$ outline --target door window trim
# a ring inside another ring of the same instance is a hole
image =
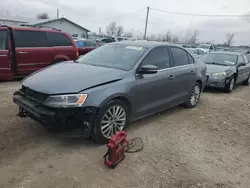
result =
[[[195,63],[190,63],[189,61],[188,54],[187,53],[188,53],[185,49],[175,46],[170,46],[170,50],[169,48],[171,54],[173,67],[181,67],[194,64]],[[175,63],[172,51],[171,52],[171,48],[175,48],[183,50],[185,53],[186,51],[187,60],[188,60],[188,64],[183,65],[175,66]],[[193,59],[194,61],[194,58]]]
[[[158,71],[159,71],[171,68],[173,67],[173,64],[170,52],[169,46],[159,46],[155,47],[150,50],[149,51],[143,58],[140,63],[136,69],[136,75],[139,68],[140,68],[143,62],[148,56],[152,50],[157,49],[155,48],[163,47],[167,48],[168,53],[169,53],[170,67],[161,69],[158,69]]]

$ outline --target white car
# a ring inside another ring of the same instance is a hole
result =
[[[208,52],[214,51],[215,47],[214,49],[214,45],[208,44],[201,44],[197,46],[197,48],[203,50],[203,51]]]

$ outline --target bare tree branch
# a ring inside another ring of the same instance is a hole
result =
[[[225,45],[230,46],[232,45],[233,41],[235,36],[234,33],[227,33],[226,36],[226,40]]]
[[[111,36],[115,36],[117,32],[117,25],[115,21],[112,21],[106,28],[106,30],[107,34]]]
[[[122,35],[124,32],[123,26],[119,25],[117,28],[116,36],[118,37],[122,36]]]
[[[45,19],[49,19],[49,17],[47,13],[39,13],[41,14],[37,14],[36,18],[38,19],[42,19],[40,20]]]

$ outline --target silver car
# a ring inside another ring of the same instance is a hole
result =
[[[233,90],[235,85],[238,84],[249,85],[250,69],[250,64],[245,54],[244,54],[237,52],[211,52],[207,54],[206,54],[202,57],[199,59],[205,62],[207,66],[207,76],[208,78],[207,85],[205,86],[209,87],[220,88],[229,93]]]
[[[99,142],[105,142],[113,135],[117,132],[124,129],[128,123],[183,103],[187,107],[192,108],[196,106],[199,100],[201,92],[205,86],[206,78],[206,65],[200,61],[196,60],[184,48],[169,44],[153,42],[135,41],[123,41],[125,42],[110,43],[102,46],[88,53],[80,58],[75,62],[70,61],[53,65],[33,74],[22,81],[22,88],[14,94],[13,100],[19,107],[19,115],[23,117],[27,116],[37,121],[41,122],[48,127],[54,126],[69,131],[79,128],[83,133],[84,137],[90,137]]]

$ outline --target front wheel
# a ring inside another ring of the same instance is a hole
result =
[[[201,84],[197,82],[196,83],[192,89],[192,90],[189,97],[188,102],[187,100],[184,104],[185,107],[190,108],[194,108],[198,103],[200,98],[201,90]]]
[[[230,79],[228,85],[227,83],[224,89],[225,92],[227,93],[231,93],[233,91],[235,84],[235,78],[233,75]]]
[[[93,126],[92,133],[92,138],[99,143],[107,143],[108,140],[115,134],[119,131],[123,130],[126,126],[128,124],[129,110],[128,106],[123,102],[119,100],[111,100],[106,104],[102,107],[100,109],[95,118],[95,122]]]

